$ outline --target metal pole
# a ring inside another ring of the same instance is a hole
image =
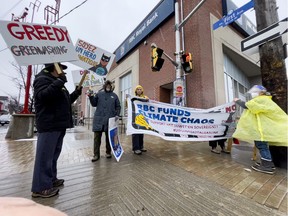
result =
[[[32,65],[29,65],[28,67],[26,83],[25,94],[24,107],[21,113],[24,114],[31,114],[31,113],[28,108],[29,100],[30,93],[29,95],[31,82],[32,72]],[[33,11],[31,21],[31,23],[33,23],[35,7],[37,6],[38,8],[40,7],[36,5],[37,0],[36,0],[34,4],[32,2],[33,6]]]
[[[181,44],[180,37],[180,30],[191,17],[202,5],[206,0],[202,0],[188,15],[179,25],[179,8],[177,0],[175,3],[175,31],[176,49],[176,53],[175,51],[177,67],[176,68],[176,79],[173,85],[173,93],[174,99],[182,99],[181,105],[186,107],[186,84],[185,82],[186,80],[183,75],[182,70],[180,55],[182,54],[180,48],[180,42]],[[177,86],[182,88],[183,95],[182,97],[176,96],[177,92],[174,90],[178,87]],[[180,104],[175,103],[179,106]]]
[[[180,36],[180,32],[178,27],[179,23],[179,9],[178,2],[175,2],[175,34],[176,50],[175,54],[176,62],[176,79],[173,84],[173,103],[176,105],[182,106],[186,106],[185,100],[186,96],[185,93],[186,93],[183,76],[182,70],[181,61],[180,57],[181,53],[180,47],[181,43]]]
[[[29,96],[29,92],[31,83],[32,69],[32,65],[30,65],[28,66],[27,77],[26,83],[25,94],[25,98],[23,111],[20,113],[25,114],[31,114],[31,113],[28,109]]]
[[[197,4],[196,6],[188,15],[183,21],[183,22],[178,25],[176,25],[176,28],[180,29],[184,24],[185,26],[185,24],[192,15],[199,9],[206,0],[202,0],[199,4],[198,2],[198,6]],[[176,7],[175,5],[175,9],[176,11]]]
[[[163,54],[176,68],[178,65],[167,53],[163,52]]]
[[[181,48],[179,49],[184,50],[185,50],[185,37],[184,28],[181,28]],[[183,22],[184,18],[184,11],[183,0],[181,0],[180,7],[180,21]],[[187,93],[187,84],[186,77],[184,74],[183,78],[184,88],[184,94],[186,97]],[[183,103],[186,107],[187,105],[187,99],[185,96],[183,99]],[[179,30],[180,32],[180,29]]]
[[[20,104],[20,99],[21,95],[22,85],[20,84],[19,92],[18,99],[18,108]]]
[[[175,54],[177,66],[176,67],[176,79],[180,79],[182,75],[181,67],[180,54],[180,33],[179,28],[176,27],[179,25],[179,9],[178,2],[175,2],[175,23],[176,29],[175,34],[176,46],[176,50]]]

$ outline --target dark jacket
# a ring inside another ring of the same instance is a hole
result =
[[[93,122],[93,126],[92,130],[95,132],[96,131],[108,131],[108,124],[109,118],[117,116],[119,116],[121,108],[119,99],[117,95],[113,92],[109,92],[101,91],[94,96],[89,97],[91,105],[94,107],[97,107],[94,116]]]
[[[36,77],[33,84],[34,90],[35,109],[36,115],[36,126],[39,133],[44,132],[59,131],[64,130],[67,128],[73,128],[72,114],[72,110],[71,105],[78,97],[80,93],[76,90],[70,94],[65,87],[63,81],[51,75],[51,73],[43,69]]]

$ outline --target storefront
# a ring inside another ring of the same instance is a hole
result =
[[[252,56],[246,55],[241,52],[240,47],[241,41],[255,28],[249,19],[242,14],[240,22],[213,30],[212,26],[216,22],[233,7],[236,7],[231,0],[206,1],[186,23],[181,31],[181,50],[192,53],[193,57],[193,72],[188,74],[183,77],[185,82],[184,91],[187,106],[197,108],[208,108],[231,101],[235,97],[245,99],[245,92],[255,83],[261,83],[259,63],[259,57],[257,54]],[[120,97],[122,108],[122,115],[125,115],[125,106],[126,94],[134,94],[135,87],[139,84],[143,86],[147,96],[151,99],[167,103],[173,103],[173,83],[176,79],[175,66],[166,58],[163,66],[159,72],[152,72],[151,67],[151,43],[157,44],[170,57],[174,58],[175,46],[175,0],[166,0],[159,3],[115,51],[116,58],[107,77],[109,79],[115,81],[115,93]],[[195,7],[201,1],[193,2],[186,0],[178,0],[180,17],[185,18]]]

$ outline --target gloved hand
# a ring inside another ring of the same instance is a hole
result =
[[[88,89],[86,93],[87,96],[89,97],[94,95],[94,93],[92,89]]]
[[[81,88],[80,86],[78,90],[78,86],[76,86],[75,91],[79,96],[83,93],[82,92],[83,87],[81,85]]]
[[[62,72],[58,78],[59,79],[64,83],[68,82],[67,81],[67,78],[65,74],[63,73]]]
[[[115,121],[118,121],[119,120],[119,116],[115,116]]]

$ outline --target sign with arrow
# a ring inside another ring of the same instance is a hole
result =
[[[288,29],[288,18],[286,18],[282,20],[274,24],[273,24],[266,28],[260,31],[253,35],[248,37],[242,41],[241,42],[241,51],[244,52],[249,50],[249,53],[256,53],[258,50],[258,46],[274,39],[281,36],[286,33],[287,33]]]
[[[215,23],[213,25],[213,30],[215,30],[220,27],[224,27],[231,23],[240,18],[242,14],[251,8],[255,7],[254,6],[254,1],[252,0],[251,1],[239,8],[230,12],[225,16],[221,19]]]

